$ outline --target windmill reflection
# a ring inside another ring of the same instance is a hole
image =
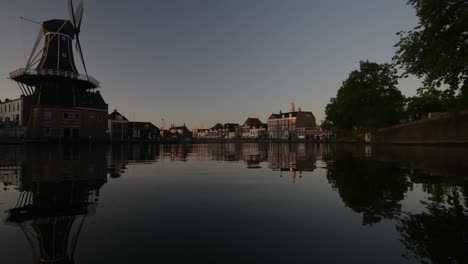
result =
[[[19,183],[19,195],[15,207],[7,211],[7,223],[20,227],[26,236],[32,248],[34,263],[74,263],[74,256],[80,233],[84,225],[86,217],[94,214],[101,187],[107,182],[105,152],[103,147],[69,146],[65,147],[39,148],[26,148]]]

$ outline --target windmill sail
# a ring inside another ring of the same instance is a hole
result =
[[[78,31],[80,30],[82,19],[84,9],[83,6],[83,1],[80,1],[80,2],[77,6],[74,16],[75,22],[75,27],[77,30]]]

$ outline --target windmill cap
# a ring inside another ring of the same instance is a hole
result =
[[[70,21],[69,20],[65,20],[53,19],[55,20],[44,21],[42,25],[43,29],[46,33],[49,32],[56,32],[67,35],[69,35],[72,39],[75,33],[74,27]]]

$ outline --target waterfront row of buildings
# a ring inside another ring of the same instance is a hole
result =
[[[194,138],[207,139],[219,138],[228,139],[235,139],[239,138],[248,139],[308,139],[321,133],[320,127],[317,126],[315,117],[311,111],[304,111],[300,108],[296,111],[294,103],[291,103],[290,111],[285,113],[281,112],[271,114],[268,119],[267,123],[263,123],[259,118],[255,118],[249,117],[242,125],[231,123],[224,124],[219,123],[209,129],[193,129],[192,134]]]
[[[210,128],[196,129],[191,130],[184,125],[178,126],[172,125],[167,129],[161,129],[150,122],[140,122],[130,121],[122,114],[115,110],[107,116],[107,128],[106,133],[109,140],[120,141],[131,139],[158,140],[162,138],[171,138],[176,139],[193,137],[199,139],[305,139],[320,134],[320,129],[316,124],[315,116],[309,111],[302,111],[300,108],[296,111],[294,104],[291,104],[290,112],[280,112],[271,114],[266,124],[258,118],[248,117],[243,124],[231,123],[227,123],[223,124],[219,123]],[[31,113],[31,97],[26,96],[22,96],[17,99],[0,101],[0,128],[5,127],[26,127]],[[52,117],[48,118],[66,119],[68,123],[74,120],[78,123],[81,118],[79,114],[66,112],[63,116]],[[72,129],[69,131],[64,131],[62,136],[65,137],[65,133],[72,138],[79,138],[81,133]]]

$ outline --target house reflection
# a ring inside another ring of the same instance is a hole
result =
[[[311,172],[316,169],[316,154],[313,147],[308,147],[304,144],[273,144],[269,145],[269,154],[268,156],[269,168],[275,171],[285,172],[289,172],[289,176],[292,183],[295,183],[297,175],[298,173],[301,179],[303,171]],[[281,176],[283,175],[281,172]]]
[[[34,263],[74,263],[74,255],[80,233],[84,225],[84,221],[86,217],[95,213],[95,206],[98,201],[101,187],[107,182],[105,152],[105,147],[72,146],[36,147],[29,147],[24,148],[24,156],[18,157],[17,162],[22,164],[16,181],[9,182],[17,186],[19,193],[15,207],[8,210],[6,223],[20,227],[26,236],[33,251]],[[15,155],[15,151],[9,151],[4,155]]]
[[[0,181],[3,185],[3,187],[0,191],[5,191],[10,190],[11,187],[18,186],[20,185],[20,181],[22,168],[22,162],[24,159],[24,149],[14,146],[2,145],[2,151],[0,151]]]
[[[159,161],[160,152],[160,148],[158,145],[146,144],[115,144],[107,147],[107,152],[106,156],[107,162],[107,170],[109,177],[114,178],[118,178],[122,176],[127,169],[129,164],[138,163],[153,163]]]

